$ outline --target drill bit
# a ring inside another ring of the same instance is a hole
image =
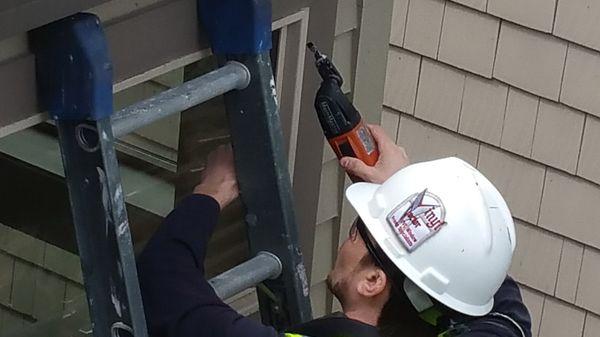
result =
[[[320,52],[312,42],[308,42],[310,43],[307,43],[307,46],[310,51],[314,53],[315,59],[317,62],[318,63],[327,58],[325,55]]]

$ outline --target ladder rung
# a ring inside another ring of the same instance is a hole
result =
[[[281,273],[282,269],[282,265],[278,257],[273,254],[266,252],[259,252],[255,257],[209,280],[209,282],[214,289],[217,295],[222,299],[226,299],[244,290],[252,287],[268,279],[276,279]]]
[[[224,66],[190,81],[186,82],[179,86],[168,90],[116,112],[112,117],[112,128],[114,137],[119,137],[139,128],[170,115],[187,109],[233,90],[246,88],[250,81],[250,71],[240,62],[231,61]]]

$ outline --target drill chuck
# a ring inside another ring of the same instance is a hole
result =
[[[321,77],[324,81],[329,80],[335,80],[340,88],[343,84],[343,79],[341,75],[337,69],[334,65],[326,55],[321,53],[311,41],[307,45],[309,50],[313,52],[315,59],[315,63],[319,73]]]

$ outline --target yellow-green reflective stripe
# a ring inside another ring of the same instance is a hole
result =
[[[427,309],[419,314],[420,318],[426,322],[433,326],[436,326],[438,318],[442,316],[441,312],[434,307],[430,307],[432,308]]]
[[[444,331],[446,332],[443,332],[439,334],[438,333],[438,337],[451,337],[451,335],[449,331]]]
[[[285,333],[285,337],[306,337],[304,336],[299,334],[289,333]]]

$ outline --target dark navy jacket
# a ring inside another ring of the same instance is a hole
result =
[[[218,203],[210,197],[202,195],[191,195],[183,200],[168,216],[148,244],[138,261],[138,269],[141,289],[150,335],[154,337],[275,337],[280,335],[273,328],[251,319],[242,316],[218,298],[205,278],[203,265],[208,241],[217,222],[220,210]],[[495,305],[493,310],[509,317],[520,325],[526,332],[526,337],[531,337],[529,314],[523,304],[517,285],[511,279],[507,279],[495,297]],[[463,337],[514,337],[519,336],[506,318],[499,316],[485,318],[470,323],[471,332],[467,332]]]

